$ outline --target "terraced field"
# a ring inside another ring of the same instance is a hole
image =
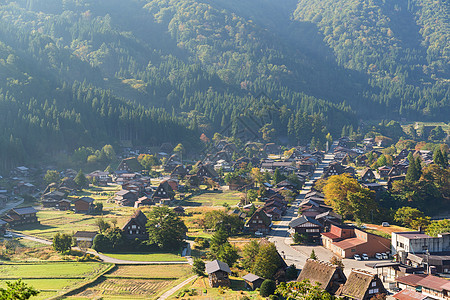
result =
[[[121,265],[114,268],[102,277],[96,284],[85,289],[74,295],[67,298],[72,300],[77,299],[90,299],[94,298],[109,299],[154,299],[167,290],[181,282],[192,275],[191,270],[191,266],[187,265]]]

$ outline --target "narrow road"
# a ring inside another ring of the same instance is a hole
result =
[[[172,288],[159,297],[158,300],[164,300],[171,296],[172,295],[177,291],[198,277],[199,276],[195,275],[187,279],[181,283]]]
[[[99,257],[102,261],[107,263],[122,264],[134,264],[138,265],[153,264],[192,264],[192,260],[190,257],[186,257],[188,261],[138,261],[124,260],[113,258],[97,252],[93,250],[88,250],[87,253],[95,255]],[[21,238],[40,243],[47,245],[52,245],[52,241],[36,237],[15,232],[12,232],[13,236],[16,237]],[[80,250],[78,247],[73,247],[73,249]]]
[[[299,251],[290,246],[292,240],[289,235],[288,228],[289,230],[289,224],[297,215],[299,202],[294,202],[278,224],[273,226],[271,231],[268,236],[269,241],[274,243],[278,251],[283,257],[288,265],[294,264],[298,268],[302,268],[306,262],[306,260],[309,256],[309,254]],[[306,182],[300,193],[299,201],[305,198],[304,197],[311,189],[314,181],[320,178],[324,172],[324,168],[328,166],[334,159],[333,149],[337,146],[337,142],[334,141],[329,153],[325,154],[324,158],[318,166],[308,182]]]

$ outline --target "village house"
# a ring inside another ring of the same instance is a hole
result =
[[[122,228],[124,238],[131,240],[139,239],[142,240],[147,240],[148,238],[148,233],[146,229],[146,225],[148,221],[148,219],[145,215],[141,210],[137,210],[134,214],[127,222]]]
[[[28,207],[16,208],[10,209],[2,219],[9,224],[10,227],[13,227],[28,224],[38,223],[37,213],[36,209],[30,206]]]
[[[306,263],[303,268],[297,279],[298,282],[302,281],[306,279],[310,281],[313,285],[316,282],[320,284],[320,288],[325,290],[333,295],[337,292],[340,286],[346,282],[346,277],[344,273],[342,268],[336,265],[326,262],[318,261],[320,260],[307,259]]]
[[[365,271],[352,269],[350,274],[346,282],[342,287],[336,294],[341,297],[345,299],[364,300],[368,300],[375,296],[379,294],[386,294],[387,292],[381,280],[378,275],[369,273]]]
[[[142,171],[142,167],[140,163],[138,161],[136,157],[130,157],[122,160],[116,170],[116,173],[138,173]]]
[[[381,178],[385,178],[389,176],[388,175],[391,170],[391,168],[387,166],[381,166],[383,167],[379,167],[378,170],[379,175]]]
[[[74,241],[75,239],[75,244],[80,247],[84,248],[88,248],[92,247],[94,238],[98,233],[94,231],[77,231],[73,236]]]
[[[86,175],[86,178],[90,179],[92,181],[96,182],[97,185],[108,185],[106,184],[112,182],[112,178],[110,177],[108,172],[104,172],[99,170],[96,170]]]
[[[74,201],[74,207],[75,213],[82,213],[91,214],[94,210],[94,199],[89,197],[82,197]]]
[[[323,225],[314,218],[309,217],[305,216],[300,217],[292,220],[289,224],[289,228],[300,235],[304,235],[307,236],[309,241],[316,242],[318,241],[320,237],[320,233],[323,229]]]
[[[371,169],[369,168],[367,168],[362,172],[361,177],[361,181],[364,182],[370,182],[376,179],[375,175]]]
[[[218,260],[213,260],[215,261],[208,262],[205,267],[206,269],[211,287],[215,288],[221,286],[225,287],[229,287],[231,285],[229,277],[229,274],[231,274],[231,270],[227,264]]]
[[[175,193],[172,188],[168,181],[164,181],[160,183],[158,187],[154,193],[152,197],[154,201],[158,200],[159,201],[166,199],[169,201],[173,200],[175,195]]]
[[[183,165],[177,165],[172,171],[170,175],[170,178],[174,178],[176,179],[181,178],[181,179],[188,175],[189,171],[187,167]]]
[[[244,280],[246,284],[246,286],[252,290],[256,290],[254,289],[260,288],[261,285],[264,280],[264,278],[262,278],[254,274],[250,273],[249,273],[241,278],[245,279]]]
[[[116,204],[124,206],[134,206],[134,205],[138,198],[138,192],[133,190],[123,190],[116,192],[116,197],[114,197],[114,200]]]
[[[325,232],[321,233],[323,246],[339,256],[345,258],[350,258],[357,254],[366,254],[370,257],[374,257],[376,253],[385,253],[390,251],[390,240],[380,236],[369,233],[352,226],[340,225],[336,225],[332,224],[329,232]]]
[[[249,232],[253,233],[253,234],[258,232],[266,234],[270,231],[272,224],[270,217],[266,214],[262,208],[258,208],[255,212],[250,218],[245,225],[245,227]]]
[[[396,279],[397,287],[403,290],[412,290],[420,293],[423,295],[433,299],[447,300],[450,299],[450,282],[446,279],[431,275],[419,274],[410,274]]]
[[[62,211],[66,211],[71,209],[71,201],[67,199],[63,199],[59,201],[58,201],[56,205],[56,208]]]
[[[208,178],[214,179],[213,180],[218,178],[219,176],[215,170],[214,169],[213,165],[208,164],[204,164],[200,166],[197,172],[197,176],[201,179]]]

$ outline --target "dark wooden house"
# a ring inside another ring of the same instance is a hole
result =
[[[372,181],[376,179],[375,175],[371,169],[370,168],[366,168],[361,175],[361,181],[364,182],[368,182]]]
[[[76,213],[85,213],[89,214],[93,212],[94,208],[94,199],[89,197],[84,197],[77,199],[74,203],[74,208]]]
[[[36,209],[30,206],[31,207],[14,208],[8,211],[3,220],[8,223],[10,227],[13,227],[21,225],[29,224],[38,223],[37,213]]]
[[[245,282],[247,287],[253,290],[260,288],[261,285],[264,280],[264,278],[262,278],[254,274],[250,273],[248,273],[248,274],[242,277],[243,278]]]
[[[130,158],[123,159],[117,168],[116,172],[119,173],[131,173],[140,172],[142,171],[142,167],[140,163],[138,161],[136,157],[128,157]]]
[[[299,234],[302,234],[308,237],[308,239],[312,241],[316,241],[320,238],[320,234],[323,230],[323,225],[318,221],[314,218],[305,216],[302,216],[298,218],[293,220],[289,223],[289,227]]]
[[[142,210],[137,210],[135,213],[127,222],[122,228],[124,238],[131,240],[140,239],[140,240],[144,240],[148,239],[148,234],[146,228],[146,226],[148,219],[145,215],[145,214],[140,211]]]
[[[155,199],[168,199],[173,200],[175,195],[175,193],[172,188],[168,181],[162,181],[154,193],[152,198]]]
[[[231,270],[227,264],[218,260],[213,260],[215,261],[208,262],[205,267],[206,267],[206,272],[208,275],[209,281],[212,288],[221,286],[228,287],[229,287],[231,283],[230,284],[229,274],[231,274]]]
[[[214,169],[213,165],[209,164],[205,164],[201,166],[200,167],[197,172],[197,176],[202,179],[206,178],[217,179],[219,176],[217,172]]]
[[[270,217],[266,214],[262,208],[258,208],[254,213],[247,222],[245,226],[248,230],[249,232],[254,233],[258,232],[263,233],[267,233],[270,231],[272,222],[271,221]]]

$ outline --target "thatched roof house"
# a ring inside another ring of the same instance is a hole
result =
[[[305,265],[297,279],[297,281],[309,280],[312,284],[319,283],[321,288],[332,294],[336,293],[340,286],[345,283],[346,277],[341,267],[329,263],[311,259],[308,259]]]
[[[346,282],[342,287],[336,294],[342,297],[349,298],[357,300],[363,300],[370,299],[378,294],[387,293],[380,278],[375,274],[370,273],[365,271],[352,269],[351,273],[348,278]]]

